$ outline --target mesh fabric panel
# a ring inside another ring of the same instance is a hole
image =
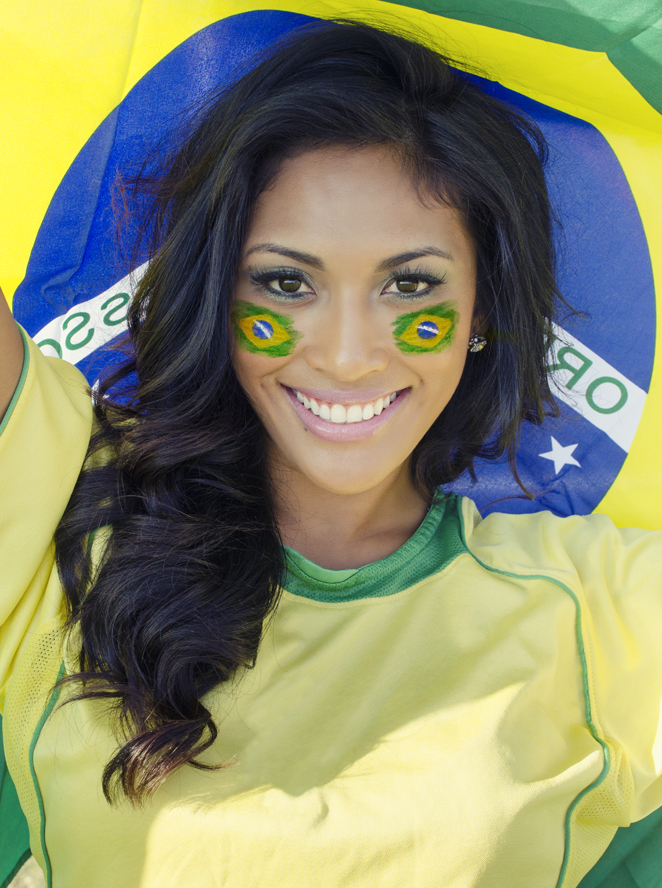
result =
[[[51,697],[54,683],[57,679],[63,656],[63,635],[61,618],[57,617],[46,623],[36,632],[24,653],[19,659],[8,689],[4,720],[7,763],[30,831],[30,847],[41,868],[47,871],[48,867],[42,844],[42,817],[41,800],[31,772],[30,753],[33,738]]]

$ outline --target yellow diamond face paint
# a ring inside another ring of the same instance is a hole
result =
[[[393,334],[399,349],[402,353],[413,354],[438,353],[452,344],[459,316],[452,302],[443,302],[425,309],[401,315],[393,322],[394,329]]]
[[[290,340],[291,336],[285,328],[269,314],[260,314],[239,320],[239,326],[251,343],[259,349],[264,350]]]
[[[252,353],[258,353],[273,357],[283,357],[291,354],[301,334],[294,329],[291,317],[239,299],[232,309],[232,319],[236,340],[239,346]]]

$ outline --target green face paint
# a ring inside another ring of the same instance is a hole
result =
[[[231,317],[238,345],[249,352],[274,357],[283,357],[291,354],[301,334],[293,328],[293,322],[291,317],[246,301],[237,300],[232,310]]]
[[[444,302],[420,310],[401,315],[393,322],[393,336],[400,351],[407,354],[415,354],[438,353],[445,349],[452,344],[459,319],[459,314],[450,302]]]

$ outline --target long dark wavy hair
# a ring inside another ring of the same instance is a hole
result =
[[[125,364],[94,393],[97,425],[86,463],[56,534],[57,563],[70,608],[69,625],[80,633],[79,672],[63,680],[77,683],[73,699],[104,698],[116,706],[122,728],[118,750],[103,773],[103,790],[110,802],[123,794],[135,803],[147,798],[174,769],[186,763],[204,768],[195,758],[215,741],[218,729],[202,699],[207,691],[254,663],[265,621],[275,610],[283,573],[283,551],[275,518],[265,456],[264,431],[233,370],[229,311],[237,268],[257,197],[276,175],[282,159],[323,146],[390,146],[423,194],[459,209],[476,244],[478,264],[477,312],[487,330],[488,345],[481,354],[469,355],[456,393],[411,455],[412,478],[425,494],[471,468],[476,457],[514,456],[522,419],[537,421],[556,408],[548,387],[545,354],[557,292],[553,267],[552,218],[544,179],[545,141],[533,122],[486,94],[444,57],[416,40],[360,23],[330,20],[296,29],[260,57],[255,65],[205,106],[161,164],[140,182],[150,212],[151,260],[127,315],[131,348]],[[108,525],[112,530],[93,565],[89,543],[91,533]]]

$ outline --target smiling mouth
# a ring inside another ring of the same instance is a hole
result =
[[[354,404],[346,406],[342,404],[323,401],[310,397],[296,389],[289,389],[304,407],[322,420],[334,424],[350,424],[359,423],[370,420],[379,415],[395,401],[398,396],[405,390],[394,391],[376,399],[362,404]]]

